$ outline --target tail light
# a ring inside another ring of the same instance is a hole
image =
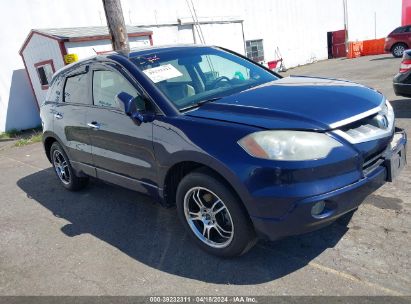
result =
[[[401,63],[400,69],[400,73],[404,73],[410,70],[411,70],[411,60],[409,59],[404,59]]]

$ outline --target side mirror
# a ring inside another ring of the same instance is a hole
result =
[[[116,100],[119,105],[123,110],[127,116],[128,115],[133,121],[133,122],[139,125],[144,122],[148,121],[145,114],[141,113],[137,108],[135,100],[135,97],[134,97],[129,94],[125,92],[120,93],[116,95]]]

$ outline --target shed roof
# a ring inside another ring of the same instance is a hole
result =
[[[59,28],[38,29],[32,30],[34,31],[55,37],[61,39],[85,38],[90,37],[109,36],[109,31],[107,26],[93,26],[91,27],[81,27]],[[153,32],[144,28],[133,26],[127,25],[126,28],[128,34],[148,34]]]
[[[19,52],[21,54],[30,40],[33,34],[39,34],[48,37],[52,39],[57,40],[61,43],[66,42],[73,42],[90,41],[97,40],[110,39],[109,31],[107,26],[92,26],[90,27],[81,27],[59,28],[37,29],[32,29],[27,37],[24,42]],[[152,31],[148,29],[140,27],[127,25],[126,28],[129,37],[147,36],[152,35]]]

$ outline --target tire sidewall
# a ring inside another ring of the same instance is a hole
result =
[[[216,178],[206,174],[194,172],[183,178],[179,185],[177,190],[176,201],[178,216],[190,236],[202,249],[211,254],[223,257],[229,257],[241,255],[251,248],[250,243],[253,243],[255,236],[250,220],[240,201],[236,197],[229,188],[222,183]],[[204,187],[215,193],[224,203],[229,211],[234,225],[234,235],[232,241],[227,247],[221,248],[214,248],[207,245],[196,236],[191,229],[186,219],[184,211],[184,198],[187,192],[194,187]]]
[[[54,142],[50,150],[50,159],[51,159],[54,171],[61,185],[70,190],[73,188],[73,183],[75,178],[76,178],[68,157],[64,150],[58,142]],[[62,182],[55,169],[54,160],[54,153],[56,150],[60,152],[61,153],[68,164],[68,168],[70,176],[70,182],[66,184]]]

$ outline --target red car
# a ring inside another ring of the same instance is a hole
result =
[[[402,26],[397,28],[388,35],[385,42],[385,50],[386,52],[390,52],[394,55],[392,56],[399,58],[403,56],[403,52],[407,49],[411,48],[411,25],[405,25],[407,26]]]

